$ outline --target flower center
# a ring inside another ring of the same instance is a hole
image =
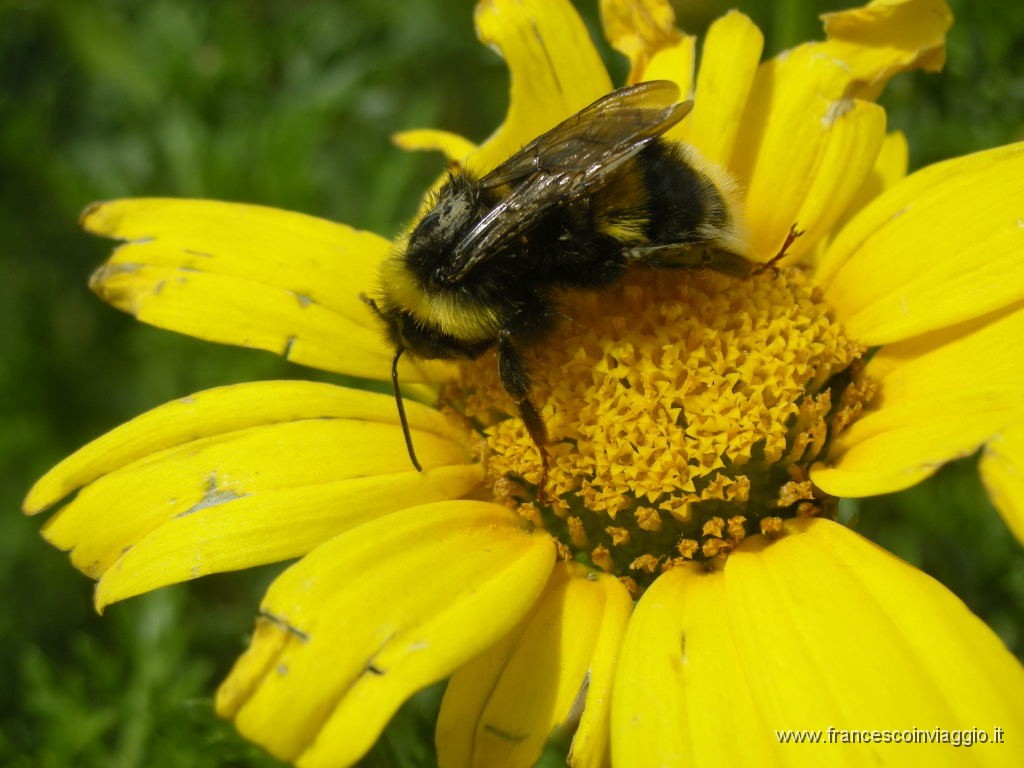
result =
[[[870,394],[868,384],[851,385],[850,367],[865,350],[846,338],[802,270],[789,268],[778,271],[768,270],[742,280],[712,272],[635,271],[614,286],[598,293],[568,292],[555,302],[564,317],[555,333],[523,352],[534,382],[531,397],[540,408],[550,437],[548,480],[538,500],[541,458],[501,385],[493,353],[464,365],[460,382],[441,396],[481,429],[488,481],[495,499],[514,507],[559,540],[562,553],[621,576],[632,589],[641,590],[661,571],[683,561],[721,558],[748,534],[778,532],[785,517],[834,514],[834,503],[809,482],[807,469],[824,453],[831,435],[851,421]]]

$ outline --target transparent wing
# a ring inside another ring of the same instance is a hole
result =
[[[598,189],[627,161],[638,153],[649,143],[680,121],[692,109],[692,102],[678,102],[679,88],[671,81],[651,81],[619,89],[603,97],[535,139],[479,181],[484,188],[511,186],[511,192],[479,221],[454,248],[450,263],[439,276],[443,283],[457,284],[473,269],[500,251],[503,245],[525,232],[552,209]]]

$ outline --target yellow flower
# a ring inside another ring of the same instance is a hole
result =
[[[217,710],[277,757],[305,766],[348,766],[366,753],[398,706],[417,689],[450,676],[436,733],[441,766],[530,766],[555,728],[575,725],[570,762],[573,766],[936,763],[1014,764],[1024,727],[1024,671],[992,632],[941,585],[832,520],[835,499],[893,492],[926,478],[945,462],[983,447],[982,476],[1012,529],[1024,539],[1024,368],[1014,350],[1024,329],[1024,145],[996,148],[905,175],[906,145],[873,101],[894,73],[941,66],[950,14],[941,0],[885,0],[825,17],[826,38],[760,63],[762,34],[736,11],[711,25],[697,71],[694,38],[679,32],[665,0],[605,0],[605,33],[631,61],[630,82],[667,77],[695,98],[693,113],[669,133],[737,177],[753,255],[767,262],[796,224],[802,231],[781,266],[744,280],[703,273],[636,272],[605,292],[568,294],[558,306],[567,318],[557,333],[528,353],[536,396],[551,435],[550,504],[537,499],[538,456],[497,378],[493,356],[459,366],[403,362],[409,421],[424,473],[412,470],[391,397],[326,384],[297,381],[257,382],[201,392],[148,412],[82,448],[36,483],[24,506],[34,514],[77,492],[43,529],[96,584],[96,607],[210,573],[298,558],[268,589],[250,645],[218,692]],[[376,235],[290,212],[218,202],[150,199],[99,203],[82,216],[85,229],[125,241],[92,281],[98,295],[146,322],[211,340],[276,351],[294,362],[359,377],[385,378],[391,364],[378,319],[363,302],[393,244]],[[492,168],[532,138],[613,88],[578,16],[563,0],[482,0],[475,13],[479,37],[504,55],[512,72],[509,115],[481,147],[441,131],[409,131],[398,138],[405,148],[435,148],[477,172]],[[785,745],[780,732],[805,729],[878,740],[870,744]],[[1006,743],[954,748],[940,734],[1002,727]]]

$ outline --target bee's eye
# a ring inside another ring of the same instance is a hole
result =
[[[430,254],[435,250],[435,243],[438,236],[439,224],[439,218],[436,212],[431,212],[421,219],[410,234],[406,254],[411,263],[418,263],[430,258]]]
[[[439,266],[430,273],[430,281],[431,287],[436,288],[440,287],[443,283],[444,277],[443,267]]]

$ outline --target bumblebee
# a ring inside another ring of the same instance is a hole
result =
[[[381,266],[380,300],[366,299],[383,321],[394,355],[392,369],[394,392],[410,458],[417,470],[421,469],[413,448],[400,391],[397,368],[402,353],[418,359],[474,359],[496,346],[500,378],[540,454],[546,473],[548,435],[537,407],[531,400],[530,376],[522,358],[523,349],[542,342],[556,321],[555,292],[561,289],[595,290],[610,285],[634,265],[659,268],[708,269],[744,278],[753,270],[727,196],[732,192],[725,174],[702,165],[691,148],[660,138],[691,111],[692,101],[680,102],[678,86],[668,81],[652,81],[621,88],[601,98],[538,137],[486,175],[477,176],[464,169],[453,170],[403,244]]]

